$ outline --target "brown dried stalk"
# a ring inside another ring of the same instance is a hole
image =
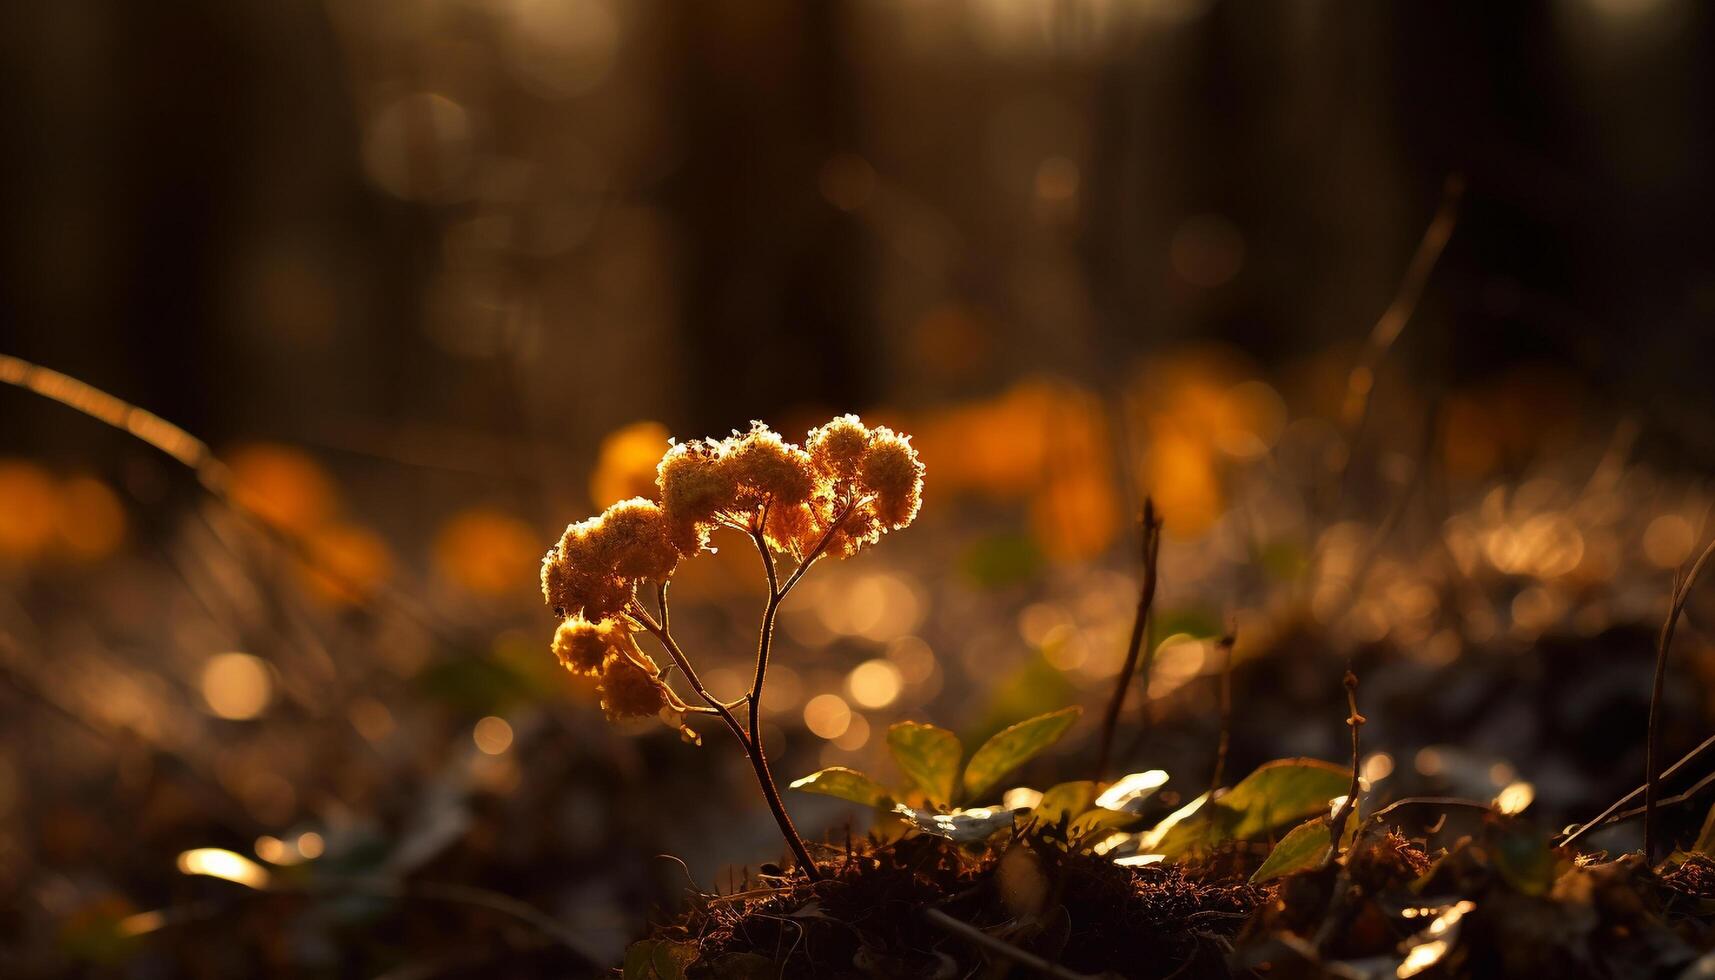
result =
[[[1349,715],[1346,722],[1351,732],[1351,780],[1348,793],[1330,821],[1331,846],[1328,861],[1332,862],[1338,855],[1345,826],[1356,808],[1360,789],[1360,729],[1366,720],[1358,709],[1356,698],[1358,679],[1354,672],[1347,669],[1343,681],[1349,708]]]
[[[1144,643],[1147,625],[1157,586],[1157,568],[1162,522],[1156,513],[1152,498],[1146,496],[1141,517],[1141,553],[1143,570],[1139,599],[1124,664],[1116,680],[1114,692],[1107,707],[1102,726],[1094,778],[1099,782],[1106,779],[1116,725],[1133,675],[1138,672],[1138,662]],[[1142,724],[1146,729],[1151,721],[1147,697],[1153,654],[1151,649],[1144,656],[1142,685],[1145,697]]]
[[[1692,587],[1715,550],[1715,540],[1712,540],[1685,575],[1675,585],[1668,615],[1659,634],[1648,720],[1644,817],[1645,840],[1644,849],[1646,860],[1653,865],[1657,856],[1656,814],[1659,786],[1658,762],[1660,750],[1660,719],[1667,660],[1677,623],[1688,600]]]

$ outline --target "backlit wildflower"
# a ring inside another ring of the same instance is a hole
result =
[[[604,662],[598,687],[601,695],[602,707],[610,719],[649,716],[658,713],[667,703],[662,683],[655,675],[652,661],[639,651],[632,656],[640,657],[647,668],[627,655],[611,653]]]
[[[873,507],[880,521],[893,530],[901,529],[913,521],[920,507],[924,467],[906,436],[902,436],[885,427],[878,427],[861,461],[860,482],[873,496]]]
[[[806,502],[817,488],[809,455],[797,447],[784,442],[782,438],[762,423],[754,422],[750,432],[729,440],[725,464],[739,491],[733,505],[741,512],[751,511],[763,505],[789,507]]]
[[[789,443],[761,422],[722,440],[707,439],[670,446],[655,469],[660,504],[637,497],[612,505],[601,516],[570,525],[543,560],[543,595],[561,619],[552,647],[559,661],[575,674],[594,678],[610,720],[655,715],[696,743],[699,739],[683,722],[693,714],[721,714],[752,763],[781,831],[807,877],[817,878],[816,866],[775,793],[761,740],[746,737],[731,711],[742,703],[755,726],[775,617],[782,600],[814,562],[825,556],[843,559],[912,522],[920,508],[923,468],[907,437],[847,415],[810,431],[804,449]],[[692,666],[670,632],[666,586],[680,559],[708,549],[712,532],[722,527],[746,533],[762,552],[770,593],[758,642],[756,694],[731,704],[719,701],[699,684]],[[689,680],[704,705],[684,702],[633,639],[632,629],[650,632]],[[646,579],[660,584],[654,607],[638,601],[637,586]],[[775,551],[795,558],[796,567],[782,574],[775,563]]]
[[[707,546],[709,533],[716,525],[718,517],[732,508],[739,489],[725,463],[725,445],[711,440],[700,440],[675,445],[662,457],[657,470],[657,481],[671,539],[680,552],[693,555]]]
[[[811,430],[806,441],[806,448],[818,473],[827,479],[840,483],[846,483],[855,479],[861,465],[862,458],[871,441],[871,432],[856,415],[846,415],[834,419],[824,425]]]
[[[553,650],[562,665],[575,674],[592,677],[601,673],[604,661],[610,652],[635,646],[627,629],[617,620],[610,619],[592,623],[580,615],[567,618],[558,628],[554,637]]]
[[[670,540],[666,519],[659,505],[637,498],[611,505],[603,515],[568,526],[559,543],[544,558],[542,577],[544,597],[562,615],[581,613],[591,621],[609,618],[623,611],[639,579],[666,580],[678,561],[678,552]]]

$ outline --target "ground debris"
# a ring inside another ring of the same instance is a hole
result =
[[[695,945],[698,957],[685,973],[690,978],[743,976],[726,968],[738,954],[770,965],[766,975],[840,978],[1008,976],[1013,966],[1006,958],[941,928],[922,913],[932,908],[979,929],[999,943],[1041,957],[1075,975],[1145,978],[1226,978],[1232,938],[1272,890],[1234,877],[1212,878],[1172,864],[1127,868],[1088,854],[1069,853],[1045,841],[1020,839],[1005,847],[971,850],[935,836],[919,835],[887,843],[861,842],[821,864],[827,878],[814,884],[797,875],[752,879],[731,896],[707,896],[657,933],[656,937]],[[1018,878],[1037,875],[1042,881],[1027,887],[1030,909],[1021,912]]]

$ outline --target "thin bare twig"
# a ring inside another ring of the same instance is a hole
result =
[[[1158,576],[1157,571],[1162,522],[1155,510],[1152,497],[1146,496],[1140,521],[1142,574],[1139,599],[1129,640],[1126,658],[1116,680],[1114,691],[1106,710],[1101,731],[1094,778],[1099,782],[1107,777],[1115,729],[1133,674],[1137,673],[1140,654],[1144,646],[1147,625],[1157,586]],[[1149,679],[1153,650],[1144,657],[1142,687],[1144,694],[1143,726],[1147,728],[1150,722],[1148,699]]]
[[[1370,332],[1359,360],[1350,373],[1340,415],[1342,432],[1346,438],[1346,452],[1338,468],[1332,485],[1339,496],[1343,497],[1355,445],[1368,417],[1376,375],[1381,363],[1415,312],[1430,277],[1453,233],[1464,188],[1464,177],[1453,173],[1444,181],[1441,201],[1436,214],[1425,231],[1392,300]]]
[[[1366,720],[1358,709],[1356,698],[1358,679],[1354,672],[1348,669],[1345,673],[1343,681],[1349,708],[1349,715],[1346,721],[1351,733],[1351,778],[1348,794],[1330,820],[1331,845],[1327,861],[1332,862],[1339,855],[1341,838],[1348,820],[1356,809],[1360,790],[1360,729]]]
[[[1467,808],[1487,811],[1492,809],[1492,804],[1477,800],[1455,797],[1433,796],[1411,796],[1395,800],[1371,815],[1367,822],[1373,824],[1398,809],[1410,806],[1433,806]]]
[[[991,935],[938,909],[925,909],[923,914],[932,923],[1011,961],[1058,980],[1103,980],[1104,975],[1095,975],[1076,972]]]
[[[76,378],[14,356],[0,353],[0,383],[27,390],[128,434],[167,455],[187,468],[206,492],[343,591],[355,597],[379,596],[439,638],[443,629],[421,607],[384,582],[372,588],[356,582],[351,576],[325,559],[306,539],[262,517],[234,495],[231,469],[204,442],[173,423]]]
[[[1221,787],[1230,744],[1232,697],[1231,683],[1233,651],[1236,641],[1236,628],[1233,628],[1217,642],[1216,647],[1222,659],[1218,685],[1219,730],[1214,764],[1210,782],[1209,797],[1212,801]]]
[[[1661,703],[1663,696],[1667,660],[1677,624],[1696,581],[1715,550],[1715,540],[1712,540],[1674,589],[1667,617],[1660,632],[1655,663],[1648,722],[1646,756],[1644,852],[1647,861],[1653,865],[1657,854],[1656,813],[1659,778],[1657,769],[1660,747]]]
[[[1634,809],[1621,812],[1623,807],[1631,803],[1646,792],[1647,784],[1641,784],[1616,801],[1595,817],[1579,825],[1560,841],[1560,846],[1570,846],[1582,837],[1608,823],[1640,814],[1642,809]],[[1685,767],[1715,746],[1715,736],[1711,736],[1683,756],[1672,765],[1661,772],[1660,779],[1665,780],[1672,777]]]

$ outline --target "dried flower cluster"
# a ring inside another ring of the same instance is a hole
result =
[[[706,439],[671,446],[656,470],[660,504],[639,497],[614,504],[599,516],[571,525],[543,561],[542,581],[545,599],[563,619],[553,650],[569,671],[597,679],[610,717],[646,715],[685,705],[662,681],[663,674],[630,637],[646,614],[636,604],[637,587],[644,582],[666,583],[681,560],[709,549],[711,532],[724,526],[758,538],[766,547],[808,565],[824,555],[846,558],[914,520],[921,502],[923,467],[908,438],[885,427],[868,427],[849,414],[810,431],[803,448],[787,442],[761,422],[722,440]]]

